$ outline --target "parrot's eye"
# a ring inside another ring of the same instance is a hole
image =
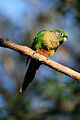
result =
[[[63,38],[64,34],[61,32],[62,33],[60,33]]]

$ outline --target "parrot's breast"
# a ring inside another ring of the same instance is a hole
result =
[[[46,49],[50,50],[54,50],[59,46],[59,42],[57,38],[57,33],[52,32],[48,31],[46,31],[44,35],[43,44],[44,45]]]

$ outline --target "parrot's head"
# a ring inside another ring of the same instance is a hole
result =
[[[60,29],[56,29],[57,34],[58,33],[57,38],[59,41],[61,45],[63,43],[66,42],[67,38],[68,40],[68,35],[64,30]]]

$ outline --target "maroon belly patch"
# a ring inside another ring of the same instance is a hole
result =
[[[36,51],[43,55],[47,57],[51,56],[50,55],[50,51],[45,50],[41,48]]]

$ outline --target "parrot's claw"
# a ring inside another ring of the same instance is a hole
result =
[[[36,51],[34,51],[32,55],[33,56],[38,52]]]
[[[49,60],[49,57],[47,57],[47,60]]]

